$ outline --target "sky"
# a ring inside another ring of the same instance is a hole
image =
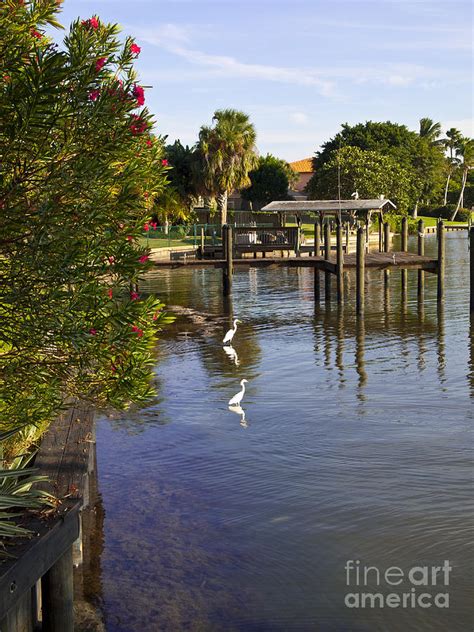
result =
[[[391,120],[418,130],[419,119],[426,116],[442,123],[444,131],[453,126],[473,137],[472,50],[472,2],[456,0],[95,0],[65,0],[60,20],[66,27],[74,18],[98,15],[102,21],[119,22],[125,34],[133,35],[142,49],[136,65],[142,84],[147,86],[147,105],[156,118],[155,132],[191,145],[196,142],[201,125],[210,124],[215,109],[230,108],[242,110],[249,115],[257,130],[257,146],[261,154],[270,153],[290,161],[312,156],[321,144],[336,134],[342,123]]]

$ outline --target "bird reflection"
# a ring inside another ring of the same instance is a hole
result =
[[[243,428],[247,428],[248,426],[248,422],[245,417],[245,413],[244,409],[242,409],[240,405],[229,405],[229,410],[234,413],[240,415],[241,419],[240,420],[240,424]]]
[[[236,366],[240,366],[240,362],[236,350],[231,346],[223,346],[223,349],[226,354],[229,358],[230,360],[234,362]]]

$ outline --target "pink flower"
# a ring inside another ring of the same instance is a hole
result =
[[[99,58],[96,62],[95,67],[96,72],[100,72],[104,66],[107,60],[104,56],[103,58]]]
[[[149,138],[146,142],[146,144],[148,147],[152,147],[153,143],[154,142],[150,139]]]
[[[158,318],[160,314],[161,310],[159,310],[155,312],[152,318],[153,318],[153,321],[156,321]]]
[[[143,227],[144,231],[148,232],[150,230],[150,226],[148,222],[146,222]]]
[[[43,34],[32,28],[30,32],[32,36],[33,37],[39,40],[43,38]]]
[[[133,88],[133,92],[132,93],[134,97],[137,101],[137,105],[139,106],[143,106],[145,102],[144,90],[143,87],[139,86],[140,85],[135,84]]]
[[[98,90],[94,90],[89,93],[89,99],[92,101],[96,101],[100,95],[100,90],[96,89]]]
[[[108,289],[108,296],[111,300],[113,297],[113,291],[110,287],[110,289]]]
[[[130,129],[133,135],[137,135],[144,132],[147,129],[148,125],[146,121],[141,120],[139,116],[135,114],[132,114],[132,121],[130,127]]]
[[[163,159],[161,162],[162,165],[164,166],[168,166],[168,161],[167,159]]]
[[[133,237],[132,235],[128,235],[127,238],[127,239],[129,242],[133,241]]]
[[[85,20],[81,21],[82,26],[96,30],[99,26],[99,21],[94,15],[92,18]]]
[[[137,334],[137,335],[140,339],[143,335],[143,330],[138,327],[139,326],[133,325],[132,327],[132,331]]]
[[[111,264],[111,265],[115,263],[115,257],[113,256],[109,256],[108,259],[109,264]]]
[[[94,336],[97,334],[97,330],[94,328],[90,328],[89,333]]]
[[[130,47],[130,52],[133,54],[139,55],[141,51],[141,49],[137,44],[133,43]]]
[[[136,291],[132,291],[131,293],[130,291],[130,298],[133,302],[134,301],[139,299],[139,295]]]
[[[143,255],[139,257],[139,261],[140,263],[144,263],[149,260],[149,256],[144,254],[145,255]]]
[[[153,222],[150,224],[153,229],[153,230],[157,230],[158,225],[157,222]]]

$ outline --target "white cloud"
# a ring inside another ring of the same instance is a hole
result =
[[[297,111],[290,113],[290,117],[289,117],[292,122],[298,125],[307,125],[310,121],[310,120],[307,114],[303,112]]]

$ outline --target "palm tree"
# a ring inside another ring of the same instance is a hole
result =
[[[202,181],[203,188],[207,194],[215,197],[223,226],[227,222],[227,201],[228,195],[232,190],[250,185],[249,172],[257,166],[258,158],[255,145],[256,139],[256,131],[248,116],[243,112],[231,109],[215,111],[213,118],[213,126],[203,126],[200,131],[196,151],[200,158],[200,177]]]
[[[428,140],[432,144],[439,144],[440,141],[436,139],[438,139],[442,131],[440,123],[435,123],[431,118],[425,117],[420,119],[420,127],[419,136]]]
[[[453,221],[464,202],[464,193],[468,175],[470,169],[474,168],[474,139],[465,138],[461,141],[458,153],[462,159],[461,165],[462,169],[462,177],[460,195],[454,212],[450,220]]]
[[[456,160],[455,155],[459,148],[462,138],[461,132],[455,128],[450,128],[446,133],[446,137],[443,141],[445,148],[449,150],[450,154],[449,161],[450,162],[444,195],[444,205],[446,206],[447,202],[448,190],[451,177],[457,161]]]

